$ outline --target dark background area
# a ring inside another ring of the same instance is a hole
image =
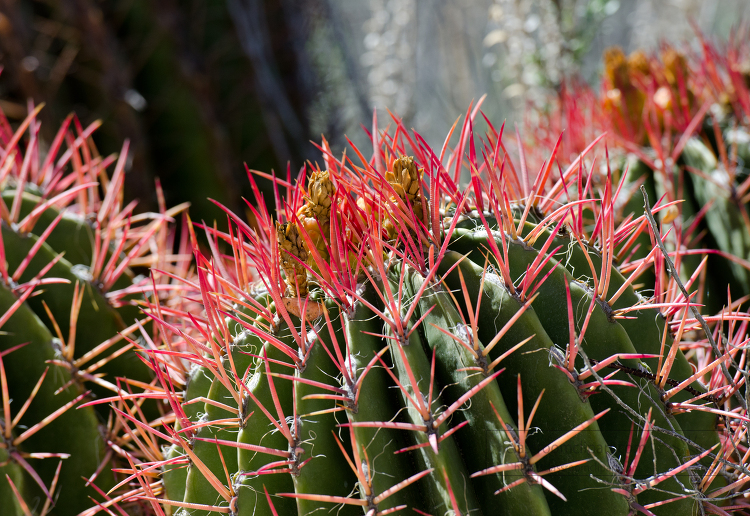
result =
[[[233,2],[123,0],[119,1],[72,0],[50,1],[0,1],[0,48],[3,70],[0,80],[1,105],[11,121],[20,121],[27,113],[27,99],[47,103],[41,114],[43,134],[49,142],[62,119],[74,111],[84,126],[100,118],[103,122],[94,139],[103,155],[119,151],[125,138],[131,140],[126,196],[141,199],[141,210],[155,209],[154,179],[159,177],[171,205],[184,200],[192,201],[194,219],[213,218],[219,213],[205,198],[210,197],[242,212],[240,194],[251,195],[242,162],[267,172],[289,162],[298,167],[313,152],[304,115],[306,92],[314,92],[290,42],[305,36],[288,26],[287,14],[278,2],[249,2],[259,11],[248,16],[258,26],[246,28],[255,35],[250,42],[239,38],[229,7]]]

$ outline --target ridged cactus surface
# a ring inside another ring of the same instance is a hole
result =
[[[184,315],[178,324],[150,311],[159,326],[173,335],[169,351],[151,353],[156,374],[168,376],[177,362],[193,364],[178,385],[165,393],[175,411],[175,422],[157,434],[169,443],[163,450],[160,485],[148,499],[168,513],[183,515],[389,514],[402,509],[424,514],[727,514],[742,506],[746,459],[742,456],[747,412],[739,395],[744,329],[731,332],[714,356],[713,336],[699,337],[702,327],[674,281],[664,284],[667,300],[646,297],[633,289],[648,264],[616,261],[617,247],[633,235],[635,224],[615,224],[618,186],[605,171],[596,191],[585,174],[595,146],[558,174],[554,149],[536,175],[529,174],[522,147],[520,161],[513,160],[493,126],[484,138],[484,160],[476,159],[472,117],[467,115],[456,150],[435,152],[394,118],[396,134],[375,133],[373,158],[358,162],[334,157],[323,141],[325,170],[315,169],[306,183],[304,168],[296,181],[277,179],[276,218],[260,207],[252,208],[252,226],[229,212],[229,231],[203,226],[211,251],[195,250],[198,277],[187,280],[203,311]],[[458,188],[463,173],[469,176],[469,187]],[[132,468],[132,474],[145,474],[145,465]]]

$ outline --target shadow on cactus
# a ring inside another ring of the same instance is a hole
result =
[[[173,269],[172,236],[166,225],[184,206],[154,214],[134,215],[135,202],[123,207],[123,187],[128,149],[126,142],[119,156],[99,156],[90,137],[99,123],[83,128],[72,115],[64,122],[52,142],[40,142],[40,124],[37,118],[39,106],[14,130],[0,113],[0,226],[0,383],[2,390],[0,469],[8,477],[0,479],[0,503],[4,515],[75,515],[83,512],[115,485],[118,475],[112,472],[114,457],[126,454],[135,444],[118,417],[110,415],[109,397],[131,399],[133,390],[151,389],[152,371],[133,350],[149,345],[149,341],[136,342],[138,331],[148,322],[134,302],[143,294],[166,289],[164,278],[135,278],[132,266],[152,266]],[[157,404],[142,395],[132,408],[143,419],[161,417]],[[103,396],[106,400],[97,411],[88,404]]]
[[[616,250],[640,225],[614,221],[621,185],[594,167],[597,139],[564,171],[554,165],[560,142],[536,172],[529,170],[524,149],[490,124],[485,138],[474,140],[475,107],[459,130],[457,147],[434,151],[393,117],[394,133],[374,132],[372,158],[354,148],[358,161],[335,157],[324,140],[321,145],[326,170],[301,170],[296,180],[273,177],[277,191],[275,217],[266,211],[259,192],[252,227],[227,210],[229,232],[202,225],[210,250],[194,249],[198,274],[183,281],[203,310],[164,315],[157,301],[146,310],[162,331],[171,335],[167,347],[147,352],[175,416],[160,429],[131,418],[140,436],[166,441],[161,460],[131,465],[131,496],[151,502],[156,513],[187,515],[390,514],[406,508],[419,514],[653,514],[738,513],[748,508],[742,495],[748,478],[745,391],[746,314],[728,310],[716,317],[696,318],[693,295],[686,299],[673,276],[666,277],[658,299],[644,297],[632,288],[653,261],[617,261]],[[191,364],[182,378],[176,364]],[[713,329],[702,336],[703,321]]]

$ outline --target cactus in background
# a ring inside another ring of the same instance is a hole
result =
[[[166,223],[185,206],[155,214],[133,215],[134,203],[123,207],[123,186],[128,149],[127,142],[119,156],[99,156],[90,138],[98,123],[83,129],[75,117],[68,117],[49,145],[40,141],[40,125],[38,118],[39,106],[14,131],[0,112],[0,333],[0,378],[3,410],[0,416],[2,469],[9,477],[0,479],[0,506],[14,514],[77,514],[91,506],[91,498],[97,498],[115,484],[111,459],[132,444],[118,436],[121,424],[109,419],[109,412],[79,404],[105,394],[129,397],[132,386],[151,383],[150,370],[132,350],[139,345],[129,337],[146,321],[134,303],[142,292],[153,292],[156,285],[146,278],[136,281],[130,267],[148,265],[169,269],[167,248],[171,245]],[[151,419],[161,415],[155,402],[137,403]],[[111,178],[106,170],[115,166]]]
[[[536,134],[541,142],[555,141],[561,129],[574,133],[565,137],[566,151],[563,155],[582,151],[592,134],[608,131],[610,148],[621,171],[626,177],[618,221],[631,214],[640,226],[635,237],[624,245],[618,256],[644,260],[654,246],[648,237],[638,188],[642,183],[661,205],[678,201],[662,218],[663,228],[674,227],[671,250],[677,253],[675,260],[683,263],[683,282],[697,272],[700,291],[697,301],[707,305],[709,312],[715,312],[737,300],[746,303],[750,290],[750,206],[749,148],[750,84],[747,64],[750,59],[750,47],[740,31],[724,46],[715,45],[699,35],[702,53],[683,52],[665,45],[657,56],[638,51],[626,57],[620,48],[607,49],[604,56],[605,71],[599,99],[579,84],[565,90],[551,120]],[[657,277],[644,277],[646,287],[659,289],[658,282],[666,280],[664,266],[656,264]],[[703,253],[710,255],[706,266],[701,267]]]
[[[745,377],[746,314],[727,311],[717,318],[697,319],[693,295],[685,296],[672,275],[650,299],[632,288],[652,261],[615,263],[616,248],[633,236],[638,224],[615,224],[616,206],[621,187],[588,167],[596,141],[565,170],[553,174],[557,145],[534,177],[519,142],[519,161],[515,164],[499,131],[490,125],[477,159],[473,130],[476,110],[467,115],[456,149],[435,152],[394,118],[395,134],[374,132],[372,159],[354,149],[361,163],[336,158],[323,141],[325,171],[315,169],[306,189],[304,167],[296,181],[277,179],[276,220],[260,205],[253,209],[253,228],[228,210],[229,231],[203,225],[211,252],[201,251],[192,239],[198,275],[183,282],[203,311],[164,311],[158,299],[145,308],[165,337],[162,349],[147,350],[163,395],[174,410],[173,422],[158,429],[130,414],[127,419],[141,440],[166,443],[158,462],[150,452],[131,462],[132,497],[151,502],[156,513],[187,515],[311,514],[324,509],[343,514],[387,514],[409,507],[421,514],[695,514],[695,510],[724,514],[741,511],[747,479]],[[462,173],[471,174],[467,189],[458,188]]]
[[[666,202],[682,199],[677,229],[683,235],[682,248],[692,250],[697,246],[688,240],[700,230],[708,231],[703,243],[721,257],[710,264],[720,264],[706,288],[705,299],[715,310],[728,301],[723,287],[729,282],[734,299],[750,294],[750,220],[747,209],[750,187],[739,146],[746,139],[748,110],[742,100],[747,98],[750,90],[739,74],[739,64],[750,55],[747,45],[736,45],[723,58],[707,41],[703,40],[703,57],[689,56],[669,47],[664,48],[658,58],[648,59],[640,52],[640,68],[629,66],[626,70],[633,90],[623,94],[623,101],[609,111],[612,127],[622,128],[628,101],[632,96],[641,99],[641,109],[633,114],[637,123],[631,124],[626,131],[617,131],[624,143],[652,173],[643,177]],[[684,260],[692,273],[701,261],[698,257],[685,255]],[[618,88],[613,84],[606,84],[608,98]]]

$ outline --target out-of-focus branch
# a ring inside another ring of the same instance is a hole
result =
[[[271,53],[271,40],[265,20],[265,13],[261,0],[227,0],[230,13],[243,49],[255,69],[254,79],[258,94],[261,98],[262,109],[261,110],[277,159],[282,163],[289,160],[291,156],[291,148],[286,135],[299,142],[305,140],[305,129],[286,94],[284,86],[279,78],[279,73]]]

